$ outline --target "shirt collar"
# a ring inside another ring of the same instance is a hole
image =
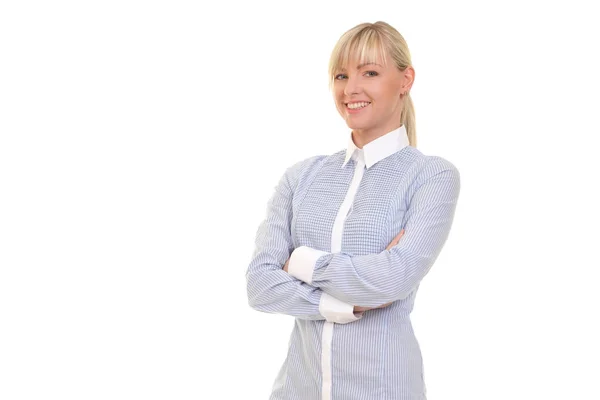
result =
[[[409,145],[409,141],[405,126],[403,125],[398,128],[364,145],[362,149],[357,148],[352,139],[352,134],[350,134],[345,160],[342,165],[342,169],[352,157],[355,161],[359,157],[363,159],[367,168],[369,168],[381,160],[391,155]]]

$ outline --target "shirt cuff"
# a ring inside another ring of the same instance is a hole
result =
[[[290,257],[288,265],[288,274],[308,284],[312,284],[312,279],[316,262],[321,257],[330,253],[311,248],[307,246],[300,246],[293,251]]]
[[[323,292],[319,304],[319,311],[325,318],[329,322],[344,324],[356,321],[362,318],[363,312],[354,313],[354,306],[343,302],[336,298]]]

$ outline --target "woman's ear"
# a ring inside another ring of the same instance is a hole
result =
[[[406,92],[410,91],[415,79],[415,71],[413,67],[409,66],[403,71],[403,78],[404,82],[403,86],[404,92]]]

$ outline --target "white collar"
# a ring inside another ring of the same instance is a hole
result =
[[[357,148],[352,139],[352,133],[350,135],[344,163],[342,165],[342,169],[352,157],[355,161],[357,157],[362,157],[367,168],[369,168],[381,160],[391,155],[409,145],[409,141],[405,126],[403,125],[398,128],[364,145],[362,149]]]

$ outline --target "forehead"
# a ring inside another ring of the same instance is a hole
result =
[[[365,46],[361,48],[356,48],[358,46],[348,47],[348,48],[341,52],[336,62],[335,69],[345,71],[348,69],[359,69],[368,66],[376,66],[378,65],[384,68],[386,67],[388,58],[387,53],[381,46]]]

